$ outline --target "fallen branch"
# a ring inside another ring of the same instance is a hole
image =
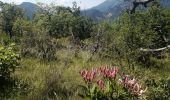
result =
[[[155,52],[162,51],[167,49],[170,50],[170,45],[166,46],[168,47],[165,47],[157,49],[146,49],[140,48],[139,50],[143,52]]]

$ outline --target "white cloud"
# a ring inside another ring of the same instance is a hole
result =
[[[83,9],[86,8],[86,4],[85,3],[83,3],[87,1],[79,0],[56,0],[56,3],[60,5],[71,6],[73,5],[71,4],[75,1],[79,7],[80,5],[82,9],[83,7]]]
[[[19,4],[25,1],[26,0],[1,0],[3,2],[10,3],[14,2],[13,3]]]
[[[19,4],[23,2],[30,2],[34,3],[41,2],[51,4],[49,3],[54,3],[58,5],[68,6],[72,6],[72,2],[76,1],[79,7],[80,5],[81,9],[86,9],[96,5],[104,1],[105,0],[0,0],[0,1],[9,3],[13,2],[17,4]]]

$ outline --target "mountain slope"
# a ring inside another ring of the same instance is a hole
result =
[[[129,0],[107,0],[102,3],[96,6],[91,8],[92,9],[88,9],[80,12],[82,13],[81,14],[89,17],[96,21],[99,21],[103,19],[112,19],[116,18],[122,14],[125,10],[131,6],[132,6],[132,3],[128,1],[131,1]],[[25,15],[30,19],[32,19],[33,16],[39,8],[37,5],[29,2],[23,2],[22,4],[18,5],[20,7],[24,9],[26,13]],[[170,8],[170,0],[160,0],[160,3],[162,7]]]
[[[160,0],[160,3],[162,7],[170,8],[170,0]]]
[[[39,8],[36,4],[28,2],[24,2],[21,4],[17,6],[23,9],[24,9],[25,13],[25,16],[29,18],[30,19],[32,19],[34,14],[36,13]]]
[[[132,7],[132,2],[130,2],[130,0],[107,0],[97,6],[87,10],[86,10],[82,12],[86,13],[86,16],[88,16],[92,18],[93,20],[100,21],[102,19],[112,19],[116,18],[122,14],[122,12],[126,11],[127,8]],[[160,3],[161,7],[168,8],[170,8],[170,0],[160,0]],[[93,12],[96,11],[95,13]],[[91,13],[92,12],[94,13]]]
[[[111,8],[117,5],[121,2],[123,1],[121,0],[107,0],[102,3],[90,9],[95,9],[100,11],[103,12],[104,12],[110,8]]]
[[[92,19],[96,21],[100,21],[102,19],[106,19],[115,18],[121,14],[124,10],[124,9],[128,7],[125,7],[130,4],[128,2],[124,2],[124,0],[107,0],[97,6],[94,7],[90,9],[83,11],[86,12],[86,16],[88,16],[92,18]],[[93,12],[91,11],[95,11],[100,13],[91,13],[94,15],[90,15],[92,14],[88,12]],[[98,16],[99,15],[101,16]]]

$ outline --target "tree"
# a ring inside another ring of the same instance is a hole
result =
[[[20,19],[23,18],[24,13],[23,13],[22,9],[21,9],[17,7],[13,4],[1,3],[0,7],[1,9],[0,16],[1,14],[1,24],[0,24],[2,28],[3,31],[8,35],[9,35],[9,36],[11,39],[14,34],[13,31],[13,23],[14,23],[16,19]]]
[[[19,64],[18,59],[19,61],[19,56],[18,54],[14,52],[13,47],[12,49],[13,43],[11,46],[5,47],[1,45],[0,46],[0,79],[4,78],[5,79],[11,78],[10,77],[11,73],[12,73],[14,72],[16,68]]]
[[[79,8],[75,2],[73,3],[73,8],[68,7],[64,7],[52,5],[48,5],[40,4],[42,6],[40,10],[40,12],[38,12],[34,18],[34,20],[35,24],[39,27],[49,35],[56,38],[71,36],[73,36],[73,38],[77,38],[82,39],[89,38],[92,31],[93,23],[89,18],[84,17],[80,15],[80,6]]]
[[[128,62],[132,64],[133,61],[144,61],[142,62],[146,63],[149,61],[149,57],[152,56],[156,56],[160,55],[162,50],[157,52],[143,52],[143,49],[153,50],[162,48],[166,47],[167,48],[169,43],[170,43],[168,39],[170,38],[170,32],[169,28],[170,22],[169,17],[170,19],[170,14],[168,9],[162,9],[159,5],[159,3],[155,3],[149,7],[144,11],[135,11],[137,12],[131,14],[127,13],[125,13],[114,23],[112,28],[114,28],[109,31],[111,32],[106,32],[103,37],[107,44],[104,48],[105,48],[104,54],[108,57],[119,57],[124,58],[129,61]]]
[[[76,2],[71,3],[73,4],[72,9],[73,14],[76,16],[80,16],[80,6],[79,8]]]

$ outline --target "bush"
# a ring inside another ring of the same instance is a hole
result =
[[[162,79],[158,81],[153,80],[155,79],[149,79],[151,80],[147,80],[146,83],[148,85],[150,92],[150,93],[147,99],[152,100],[169,100],[170,98],[170,79]]]
[[[57,45],[55,41],[54,40],[47,37],[40,37],[42,38],[36,37],[29,37],[25,39],[23,39],[21,46],[21,55],[24,57],[31,57],[40,58],[38,59],[49,61],[55,60],[58,58],[55,55],[57,49]]]
[[[13,44],[7,47],[3,47],[5,46],[0,45],[0,77],[7,78],[9,78],[12,72],[13,73],[14,72],[16,68],[19,64],[18,59],[19,61],[19,55],[13,51],[12,45],[13,47],[14,45]]]

